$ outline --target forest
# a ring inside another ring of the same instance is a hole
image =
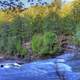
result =
[[[38,6],[38,5],[27,8],[22,8],[21,4],[16,6],[15,7],[11,5],[7,7],[6,9],[4,5],[3,8],[0,9],[0,53],[1,57],[3,55],[6,57],[10,57],[14,56],[15,57],[19,57],[24,59],[26,58],[37,59],[41,58],[54,57],[61,54],[62,51],[64,51],[64,44],[66,45],[71,44],[75,45],[79,47],[80,45],[80,0],[74,0],[73,2],[63,5],[63,6],[53,2],[51,5],[42,6]],[[3,5],[6,4],[6,2],[4,2]],[[0,3],[2,3],[1,1]]]

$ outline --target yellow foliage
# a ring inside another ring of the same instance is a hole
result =
[[[62,9],[60,11],[60,16],[63,17],[64,17],[70,14],[73,8],[74,7],[70,4],[65,4],[67,5],[64,5]]]
[[[5,15],[4,17],[4,12],[0,11],[0,23],[4,21]]]
[[[28,8],[27,7],[24,11],[20,12],[19,9],[16,8],[15,11],[11,12],[13,11],[9,11],[8,15],[6,12],[4,12],[0,11],[0,21],[12,21],[12,20],[14,17],[16,15],[25,16],[23,15],[32,16],[32,18],[35,18],[38,14],[40,17],[44,17],[47,16],[50,12],[54,12],[53,11],[58,13],[61,17],[64,17],[71,14],[71,12],[74,7],[72,5],[74,4],[70,3],[69,5],[69,3],[64,5],[62,8],[58,8],[58,11],[57,9],[57,5],[54,6],[54,2],[52,5],[46,6],[36,6]],[[79,4],[80,2],[80,0],[76,0],[73,2],[76,2],[76,5]],[[60,2],[61,5],[60,1],[58,0],[59,1],[58,3],[55,3],[59,5]],[[57,1],[57,0],[56,0],[56,1]],[[78,3],[78,2],[79,2],[79,3]]]
[[[0,11],[0,22],[7,22],[11,21],[13,17],[12,14],[7,14],[6,12]]]
[[[36,7],[31,7],[25,10],[25,12],[24,10],[22,14],[25,14],[29,16],[33,16],[34,18],[38,15],[43,16],[43,17],[47,15],[49,11],[48,12],[48,7],[34,6]]]

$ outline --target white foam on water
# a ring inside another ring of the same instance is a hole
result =
[[[4,64],[0,64],[3,66],[0,68],[18,68],[22,66],[17,63],[6,63]]]

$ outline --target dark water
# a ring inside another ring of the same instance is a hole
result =
[[[0,67],[0,80],[61,80],[60,77],[60,76],[65,78],[63,79],[66,80],[80,80],[80,62],[79,58],[78,60],[76,59],[75,61],[74,56],[74,52],[72,52],[68,51],[70,52],[65,52],[65,54],[57,57],[54,59],[50,59],[39,61],[34,62],[30,63],[26,63],[22,65],[18,66],[16,65],[12,65],[16,62],[14,61],[10,61],[1,63],[3,66],[4,64],[4,67]],[[9,63],[9,65],[5,65],[7,64]]]

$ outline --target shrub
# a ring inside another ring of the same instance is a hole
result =
[[[35,53],[41,52],[40,51],[41,46],[42,48],[43,40],[41,35],[40,35],[34,35],[32,39],[32,48]]]
[[[57,54],[60,48],[58,44],[58,42],[56,34],[51,32],[45,32],[44,35],[39,35],[41,34],[37,35],[34,35],[32,39],[32,48],[33,52],[38,54],[41,55],[53,55]]]

